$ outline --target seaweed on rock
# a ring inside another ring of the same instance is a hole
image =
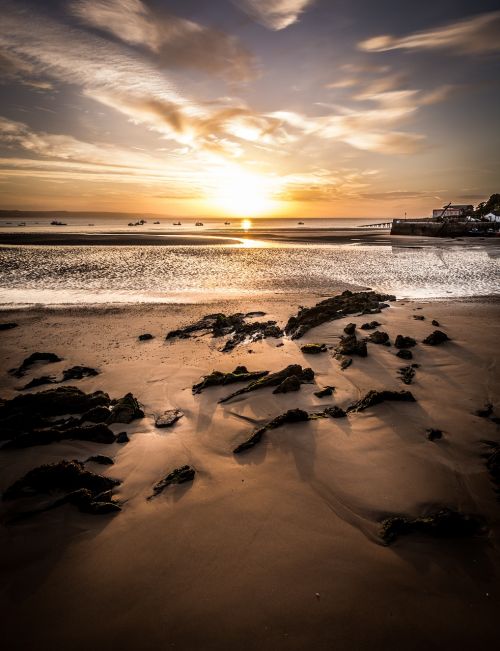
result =
[[[294,376],[298,378],[300,383],[308,383],[314,381],[314,372],[309,368],[303,369],[301,365],[293,364],[288,366],[280,371],[266,375],[252,382],[247,386],[238,390],[227,396],[219,400],[220,403],[226,402],[234,397],[257,390],[262,388],[281,385],[284,380],[289,377]]]

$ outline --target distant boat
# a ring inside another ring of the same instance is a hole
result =
[[[304,225],[304,222],[300,221],[299,220],[298,225]]]
[[[178,226],[182,225],[181,224],[181,222],[174,222],[173,225]]]
[[[195,226],[202,226],[205,225],[201,222],[196,222]]]
[[[227,225],[226,226],[231,224],[231,222],[227,221],[223,223],[225,224],[223,225]]]
[[[160,221],[155,221],[154,224],[160,224]]]
[[[53,220],[52,222],[51,220],[51,225],[58,226],[63,226],[68,224],[55,220]]]
[[[90,227],[95,225],[93,223],[89,223],[88,226]]]

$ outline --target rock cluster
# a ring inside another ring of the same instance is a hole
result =
[[[192,390],[193,394],[201,393],[205,388],[213,386],[223,386],[234,383],[243,382],[252,382],[269,374],[269,371],[255,371],[251,372],[244,366],[237,366],[232,372],[226,373],[219,371],[214,371],[208,375],[203,377],[201,381],[194,385],[193,384]]]
[[[152,499],[158,495],[169,486],[175,484],[182,484],[193,480],[195,476],[196,472],[191,466],[186,465],[172,471],[153,486],[153,493],[147,499]]]
[[[295,376],[300,384],[314,381],[314,372],[309,368],[303,369],[301,365],[293,364],[277,372],[271,373],[252,382],[247,386],[234,392],[220,400],[221,403],[225,402],[236,396],[257,390],[261,388],[274,386],[279,387],[289,378]],[[277,392],[285,392],[283,389],[290,386],[290,382],[286,382],[283,388]]]
[[[467,514],[448,508],[443,508],[425,516],[410,518],[403,516],[394,516],[384,519],[381,524],[380,536],[387,545],[395,542],[401,535],[416,534],[423,534],[441,538],[471,536],[485,531],[484,523],[482,519],[476,516]]]

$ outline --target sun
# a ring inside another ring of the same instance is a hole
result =
[[[271,198],[271,188],[269,182],[263,177],[234,168],[226,171],[216,178],[213,187],[210,192],[210,202],[219,210],[228,216],[241,217],[253,217],[263,215],[272,211],[274,202]]]

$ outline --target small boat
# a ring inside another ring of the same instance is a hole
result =
[[[51,220],[51,225],[58,226],[64,226],[68,224],[55,220],[53,220],[52,222]]]
[[[195,226],[202,226],[205,225],[201,222],[197,222],[196,221]]]
[[[155,221],[154,224],[160,224],[160,221]]]
[[[181,222],[174,222],[173,225],[176,226],[180,226],[181,224]]]
[[[230,226],[231,222],[227,221],[223,223],[225,224],[224,225],[228,226],[229,224]]]
[[[304,222],[300,221],[299,220],[298,225],[304,225]]]

